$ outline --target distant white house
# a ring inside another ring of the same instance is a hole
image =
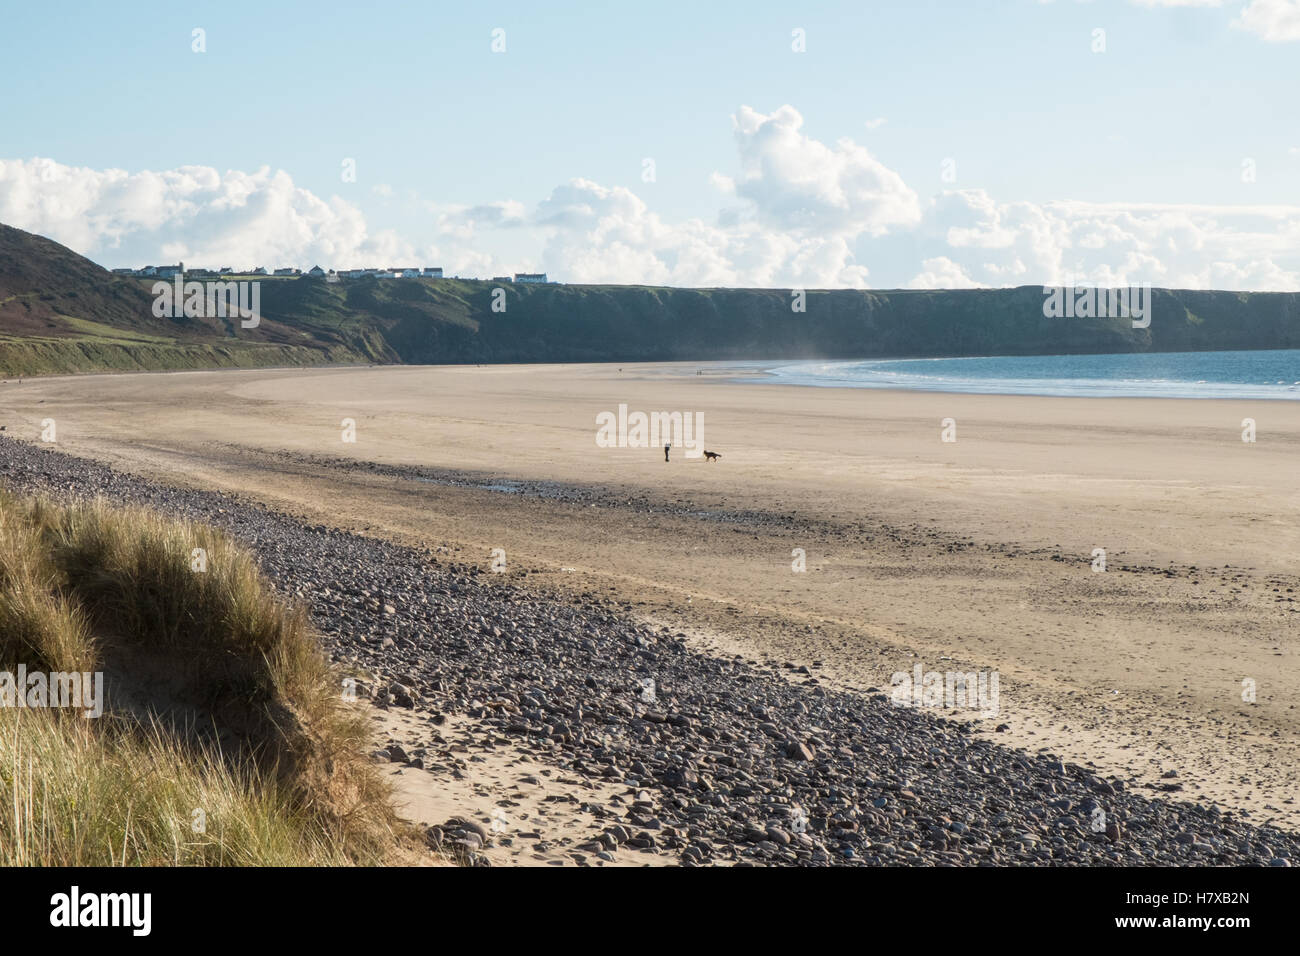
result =
[[[534,283],[543,284],[547,283],[547,275],[543,273],[532,274],[522,273],[514,275],[514,281],[518,283]]]
[[[308,277],[318,278],[326,276],[326,271],[318,265],[314,265],[307,273]]]
[[[443,278],[443,269],[441,268],[425,267],[423,271],[424,278],[435,278],[439,279]]]
[[[268,274],[265,267],[257,267],[252,270],[250,274],[255,275],[259,275],[264,276]]]
[[[183,262],[176,265],[158,266],[153,274],[165,278],[173,277],[184,272],[184,267]]]
[[[402,278],[418,278],[421,274],[421,270],[416,267],[406,267],[401,269],[395,268],[392,270],[396,275]]]

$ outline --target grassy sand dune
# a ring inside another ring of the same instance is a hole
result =
[[[7,865],[334,865],[385,862],[395,851],[401,830],[386,787],[362,755],[368,739],[364,716],[341,701],[338,680],[319,651],[301,609],[286,607],[267,589],[250,557],[218,532],[135,509],[112,509],[100,503],[68,506],[0,496],[0,661],[12,671],[21,664],[30,672],[104,672],[107,706],[99,719],[88,719],[80,709],[0,707],[0,863]]]

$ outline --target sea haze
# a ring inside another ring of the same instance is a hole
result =
[[[1078,397],[1139,397],[1300,400],[1300,350],[975,357],[883,360],[808,361],[769,367],[759,381],[794,385]]]

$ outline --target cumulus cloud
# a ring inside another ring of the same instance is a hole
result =
[[[943,289],[978,288],[984,286],[970,278],[959,265],[945,256],[926,259],[922,264],[922,272],[918,273],[908,284],[908,288],[921,289]]]
[[[342,267],[410,258],[413,246],[390,231],[371,235],[358,208],[337,198],[325,200],[295,185],[288,173],[263,168],[251,173],[190,165],[167,171],[130,173],[117,169],[99,170],[66,166],[49,159],[0,160],[0,221],[50,237],[93,259],[136,264],[166,260],[242,266],[319,261]]]
[[[523,203],[511,200],[504,200],[464,208],[456,217],[475,225],[490,226],[510,226],[524,224],[526,208]]]
[[[1300,41],[1300,0],[1251,0],[1242,11],[1239,17],[1231,21],[1233,26],[1253,33],[1269,42],[1283,42]]]
[[[1300,41],[1300,0],[1246,0],[1245,5],[1238,16],[1231,21],[1232,27],[1250,32],[1269,42],[1285,42]],[[1151,8],[1217,8],[1225,6],[1225,0],[1129,0],[1136,5]],[[1228,0],[1235,5],[1243,0]]]
[[[733,193],[751,204],[744,212],[766,227],[793,234],[840,235],[884,235],[891,227],[915,224],[921,216],[918,197],[899,175],[875,158],[867,149],[844,137],[832,148],[802,133],[803,117],[788,104],[767,116],[743,105],[732,120],[741,164],[741,175],[733,180]]]
[[[766,228],[752,220],[713,225],[698,218],[669,224],[647,207],[646,203],[625,187],[608,187],[578,178],[553,190],[538,206],[530,221],[546,234],[543,259],[548,270],[559,272],[574,282],[610,283],[621,282],[701,286],[811,286],[830,285],[860,287],[866,285],[867,269],[854,265],[852,248],[845,236],[799,235]]]
[[[924,231],[947,245],[945,263],[956,264],[976,281],[999,285],[1024,283],[1128,285],[1149,282],[1155,286],[1286,291],[1300,290],[1300,206],[1221,206],[1186,204],[1124,204],[1066,201],[1039,203],[996,200],[982,190],[956,190],[938,195],[927,211]],[[928,260],[923,275],[956,277],[950,270],[931,267]]]

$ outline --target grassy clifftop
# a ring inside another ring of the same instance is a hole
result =
[[[1155,289],[1150,328],[1134,329],[1128,319],[1046,318],[1041,287],[983,290],[807,290],[804,312],[794,312],[789,289],[689,289],[639,286],[499,284],[475,280],[384,280],[262,279],[260,325],[252,330],[228,319],[153,317],[152,280],[117,277],[48,239],[0,225],[0,372],[7,376],[60,372],[327,364],[681,360],[940,356],[1300,348],[1300,293],[1249,293]]]

